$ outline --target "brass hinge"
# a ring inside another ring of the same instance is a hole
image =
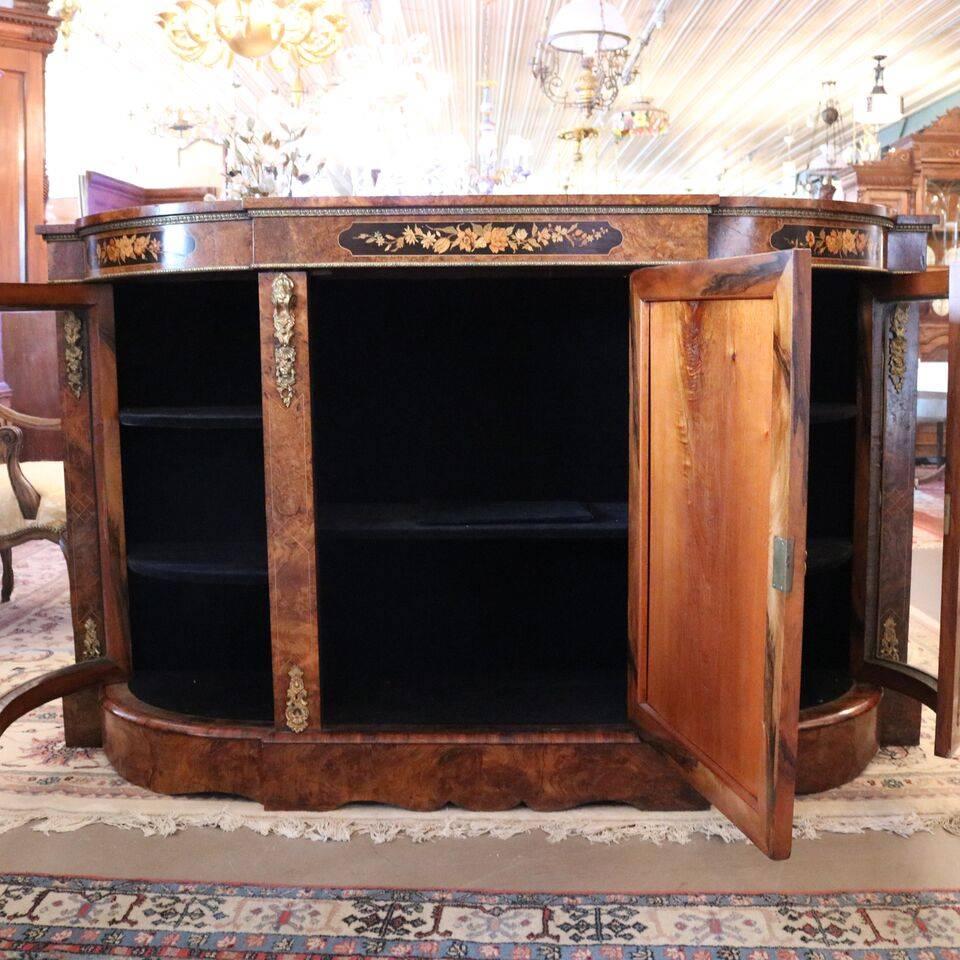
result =
[[[785,593],[791,592],[793,584],[794,562],[794,539],[786,539],[776,536],[773,541],[773,559],[772,582],[773,588]]]
[[[951,494],[947,492],[944,496],[944,507],[943,530],[944,538],[950,534],[951,524]]]

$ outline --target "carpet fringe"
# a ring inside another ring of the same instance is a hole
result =
[[[457,814],[440,820],[435,815],[427,819],[324,818],[283,815],[261,817],[220,812],[186,814],[26,811],[0,812],[0,834],[29,824],[33,830],[46,833],[71,832],[96,823],[140,832],[145,836],[168,837],[185,828],[211,827],[230,832],[247,828],[263,836],[271,835],[322,842],[344,842],[356,837],[367,837],[377,845],[402,837],[415,842],[483,837],[506,839],[538,830],[552,843],[574,838],[607,845],[635,838],[658,845],[665,843],[687,844],[697,835],[738,843],[747,839],[733,824],[715,815],[685,818],[682,814],[668,820],[630,820],[614,823],[585,823],[579,819],[562,817],[531,820],[500,814],[495,818],[473,819]],[[794,839],[815,839],[824,833],[860,834],[872,831],[887,831],[904,837],[941,828],[960,837],[960,814],[902,814],[856,817],[829,816],[797,817],[793,829]]]

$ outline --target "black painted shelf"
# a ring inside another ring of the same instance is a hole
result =
[[[256,406],[198,406],[196,407],[141,407],[125,408],[120,411],[119,418],[121,425],[128,427],[170,428],[195,430],[202,429],[259,429],[262,425],[262,415],[261,408]]]
[[[162,543],[155,544],[132,545],[128,548],[127,561],[129,571],[142,576],[162,580],[201,583],[226,583],[238,585],[262,585],[268,583],[265,550],[263,544],[245,543],[212,544],[202,543]]]

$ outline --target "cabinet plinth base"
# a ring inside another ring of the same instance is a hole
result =
[[[417,811],[435,810],[449,804],[472,810],[504,810],[523,805],[542,811],[560,810],[591,802],[623,802],[643,810],[698,810],[708,806],[658,750],[628,730],[607,729],[523,734],[463,734],[315,732],[294,735],[265,726],[241,725],[184,717],[149,706],[133,696],[124,684],[107,687],[102,703],[105,751],[118,773],[130,782],[166,794],[212,792],[231,793],[262,802],[267,809],[331,809],[353,802],[382,802]],[[877,750],[876,721],[880,690],[859,685],[834,702],[801,714],[798,792],[807,794],[839,785],[857,775]]]

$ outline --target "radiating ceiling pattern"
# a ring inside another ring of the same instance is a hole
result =
[[[801,167],[807,159],[821,81],[833,79],[845,110],[872,85],[872,55],[888,54],[887,88],[904,96],[908,112],[919,109],[960,88],[960,2],[948,0],[670,0],[664,21],[643,53],[638,89],[671,112],[671,128],[661,139],[615,142],[607,132],[597,140],[591,169],[602,181],[588,186],[629,191],[682,191],[777,192],[782,162],[792,157]],[[571,145],[558,142],[557,133],[583,122],[575,111],[550,104],[531,75],[529,60],[547,19],[561,0],[346,0],[349,23],[342,54],[310,75],[313,140],[331,154],[382,150],[376,164],[414,162],[450,143],[452,151],[476,156],[482,80],[492,81],[496,133],[502,147],[511,136],[523,136],[532,144],[530,189],[556,189],[570,163]],[[77,105],[95,103],[100,117],[86,121],[95,128],[113,110],[111,126],[116,137],[145,110],[229,101],[254,114],[283,79],[272,71],[241,63],[233,82],[225,71],[180,68],[153,21],[164,0],[82,0],[71,50],[50,57],[51,143],[69,143],[56,124],[75,132]],[[634,36],[648,26],[655,0],[622,0],[619,6]],[[410,71],[397,62],[397,51],[415,46],[419,36],[421,69]],[[483,3],[489,2],[488,75],[484,76]],[[116,79],[107,89],[90,62],[100,43],[97,67]],[[72,103],[70,115],[53,101],[59,90]],[[608,131],[610,115],[595,120]],[[81,36],[86,15],[88,40]],[[628,105],[626,95],[613,109]]]

